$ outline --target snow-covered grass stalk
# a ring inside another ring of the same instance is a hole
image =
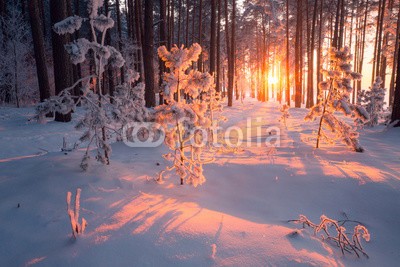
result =
[[[363,152],[364,150],[359,143],[358,138],[358,134],[355,129],[337,116],[336,112],[340,111],[346,116],[364,121],[369,119],[369,115],[361,105],[350,104],[350,95],[353,90],[351,83],[352,80],[361,80],[361,75],[351,70],[352,67],[351,62],[352,58],[348,46],[339,50],[332,48],[328,51],[331,64],[329,70],[322,71],[327,80],[320,83],[319,86],[321,92],[319,96],[320,100],[316,105],[312,107],[305,119],[307,121],[314,121],[319,117],[319,124],[316,147],[319,148],[321,138],[330,141],[338,139],[357,152]],[[326,130],[334,134],[334,136],[328,136]]]
[[[304,229],[305,226],[311,227],[314,231],[315,236],[316,235],[321,232],[323,232],[321,236],[323,240],[330,240],[336,243],[339,248],[340,248],[343,255],[346,252],[352,253],[353,251],[359,258],[361,253],[368,258],[367,254],[364,250],[361,244],[361,238],[368,242],[370,241],[370,235],[368,229],[364,226],[359,224],[355,226],[351,237],[350,239],[346,232],[346,228],[342,225],[340,225],[338,221],[331,219],[324,215],[320,216],[320,223],[316,224],[311,221],[304,215],[300,215],[298,220],[292,220],[296,223],[301,223]],[[335,234],[332,234],[330,229],[333,228]]]
[[[80,200],[81,191],[80,187],[76,190],[75,203],[74,209],[72,209],[71,204],[72,193],[71,192],[67,192],[66,203],[67,201],[67,212],[69,216],[72,230],[72,234],[75,239],[78,235],[83,234],[87,225],[87,222],[83,217],[81,223],[79,223]]]
[[[382,88],[382,79],[378,76],[370,89],[371,90],[361,90],[358,94],[358,104],[363,106],[369,114],[370,118],[365,124],[365,125],[373,127],[378,125],[385,117],[385,113],[384,106],[386,104],[384,101],[386,92],[386,88]]]
[[[201,154],[204,146],[203,142],[208,129],[212,126],[212,121],[205,115],[209,105],[203,100],[202,93],[207,93],[212,87],[214,83],[211,75],[194,70],[187,71],[193,62],[197,61],[201,51],[201,46],[194,43],[192,47],[188,48],[174,46],[169,52],[165,46],[160,47],[158,50],[159,57],[165,62],[166,67],[170,69],[170,73],[164,73],[164,82],[163,84],[166,104],[159,106],[155,109],[155,120],[163,126],[166,134],[165,144],[173,151],[163,156],[168,160],[172,161],[173,165],[166,170],[170,171],[174,169],[180,178],[180,183],[182,186],[185,182],[194,186],[202,184],[205,180],[203,173],[203,165],[204,161]],[[161,181],[164,171],[158,176]]]

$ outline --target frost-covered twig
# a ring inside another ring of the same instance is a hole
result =
[[[337,246],[341,249],[342,255],[346,252],[353,252],[359,257],[361,252],[365,257],[369,257],[362,247],[360,239],[363,238],[366,242],[370,241],[370,235],[367,228],[360,224],[354,227],[354,230],[351,239],[347,236],[346,232],[346,228],[342,224],[340,225],[338,221],[331,219],[324,215],[320,216],[320,223],[316,224],[311,221],[304,215],[300,215],[298,220],[292,220],[288,221],[302,224],[303,228],[307,226],[313,229],[316,236],[321,230],[324,234],[320,237],[324,240],[330,240],[335,242]],[[336,231],[333,236],[329,230],[331,227]]]
[[[286,120],[290,117],[289,108],[291,108],[287,105],[285,104],[281,106],[280,111],[282,114],[280,118],[280,121],[284,123],[285,127],[287,127],[286,121],[288,121]]]

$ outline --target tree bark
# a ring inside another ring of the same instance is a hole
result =
[[[216,51],[216,72],[217,70],[216,79],[216,91],[219,92],[221,91],[220,84],[221,69],[220,64],[221,51],[220,47],[221,41],[221,19],[222,5],[221,1],[218,1],[218,17],[217,32]]]
[[[166,0],[159,0],[160,8],[160,21],[161,19],[159,31],[160,29],[160,45],[163,46],[167,46],[167,37],[166,33],[167,29],[167,23],[166,25],[167,20],[166,11]],[[163,79],[162,78],[163,75],[166,70],[165,64],[163,60],[159,59],[159,86],[160,90],[159,97],[159,103],[160,105],[164,104],[164,101],[163,92],[161,89]]]
[[[211,25],[210,42],[210,57],[209,61],[210,61],[209,73],[212,75],[216,74],[215,73],[216,65],[215,66],[216,60],[216,33],[217,21],[216,17],[217,7],[216,8],[217,1],[215,0],[211,0]]]
[[[396,123],[395,127],[400,127],[400,67],[400,53],[398,53],[397,58],[397,66],[396,83],[394,95],[393,107],[391,119],[392,123],[396,121],[399,121],[399,122]],[[400,36],[396,36],[398,37],[396,38],[400,40]]]
[[[290,106],[291,102],[290,95],[290,51],[289,32],[289,0],[286,0],[286,95],[285,97],[287,105]]]
[[[199,13],[198,30],[198,42],[201,47],[202,45],[202,21],[203,7],[202,9],[203,4],[203,0],[200,0],[199,3]],[[201,71],[203,70],[203,52],[202,52],[199,57],[198,62],[198,70]]]
[[[303,25],[302,12],[303,9],[302,4],[303,0],[300,0],[296,3],[298,4],[297,9],[297,22],[296,29],[295,52],[295,105],[296,109],[301,107],[302,97],[302,61],[301,57],[302,51],[302,23]]]
[[[308,67],[308,83],[307,98],[306,107],[309,108],[313,106],[314,104],[314,58],[315,38],[315,34],[316,22],[317,14],[318,0],[315,0],[314,3],[313,16],[312,23],[311,36],[309,52]]]
[[[228,63],[228,105],[230,108],[233,104],[233,99],[235,68],[235,58],[236,46],[235,42],[236,36],[235,37],[236,29],[236,0],[232,1],[231,23],[230,43]]]
[[[64,47],[68,42],[70,38],[68,34],[64,35],[59,35],[52,31],[53,62],[54,66],[55,93],[58,94],[63,90],[68,87],[72,85],[71,72],[71,64],[68,56]],[[67,16],[67,4],[65,0],[50,0],[50,5],[51,19],[52,25],[66,18]],[[65,114],[55,113],[55,120],[59,122],[67,122],[71,121],[71,113]]]
[[[143,59],[145,74],[145,95],[146,107],[153,107],[156,105],[155,92],[154,71],[153,56],[154,42],[153,19],[153,0],[144,0],[145,5],[144,18],[144,38],[142,46],[144,61]]]
[[[31,28],[34,47],[34,51],[36,64],[36,68],[38,80],[40,97],[41,102],[50,97],[50,88],[45,55],[44,39],[41,22],[39,8],[39,0],[29,0],[29,8],[30,22]]]

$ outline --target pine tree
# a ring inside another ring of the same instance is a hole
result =
[[[372,127],[378,125],[380,121],[384,116],[384,110],[386,89],[382,87],[382,79],[378,76],[375,81],[370,90],[363,90],[359,92],[358,99],[358,104],[363,106],[368,113],[370,118],[365,124]]]
[[[164,155],[165,159],[172,161],[172,166],[166,169],[168,171],[175,170],[180,179],[180,184],[188,183],[194,186],[200,185],[206,180],[203,174],[202,143],[202,131],[196,131],[200,128],[207,128],[211,127],[211,121],[207,118],[206,113],[208,104],[201,101],[202,97],[201,94],[209,91],[213,84],[213,77],[208,73],[203,73],[196,70],[187,71],[191,64],[197,61],[201,53],[201,46],[197,43],[188,49],[183,47],[179,48],[175,45],[169,52],[164,45],[157,50],[160,57],[165,63],[170,72],[164,74],[164,91],[167,104],[156,107],[155,112],[156,121],[164,127],[165,131],[165,143],[172,152]],[[163,178],[164,171],[160,173],[159,181]]]
[[[332,48],[329,51],[329,57],[331,64],[330,69],[322,71],[326,77],[326,81],[321,82],[319,85],[321,93],[319,103],[312,107],[305,119],[307,121],[313,121],[320,117],[316,148],[319,148],[321,138],[331,143],[337,139],[341,141],[356,152],[363,152],[364,150],[360,145],[358,139],[358,134],[352,126],[347,124],[344,120],[334,114],[339,111],[348,116],[365,121],[369,119],[369,115],[362,106],[356,105],[350,103],[350,95],[353,89],[350,81],[361,79],[361,75],[352,71],[350,61],[351,63],[352,57],[347,46],[339,50]],[[334,136],[328,135],[330,131]]]

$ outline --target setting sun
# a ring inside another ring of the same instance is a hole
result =
[[[268,79],[269,84],[277,84],[279,80],[277,79],[279,78],[275,77],[269,76]]]

